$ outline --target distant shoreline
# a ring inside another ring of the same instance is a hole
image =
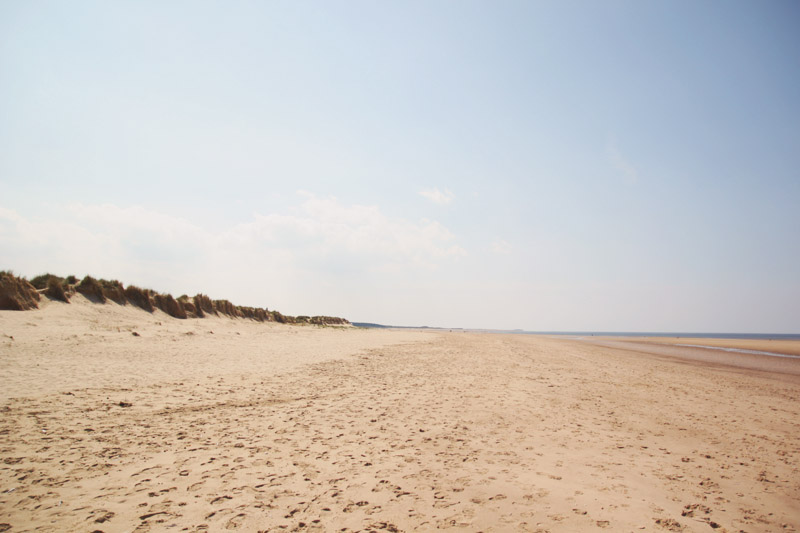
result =
[[[459,331],[481,333],[491,333],[577,337],[614,337],[655,338],[676,338],[685,339],[690,338],[748,340],[800,340],[800,333],[706,333],[684,332],[622,332],[600,331],[546,331],[510,330],[475,328],[438,327],[426,326],[400,326],[361,322],[352,322],[352,326],[367,328],[398,329],[419,329],[441,331]]]
[[[612,337],[657,338],[685,338],[722,339],[747,340],[747,339],[758,340],[800,340],[800,333],[706,333],[684,332],[530,332],[526,331],[521,333],[530,334],[551,335],[566,336],[568,335],[575,336]]]
[[[795,338],[759,338],[665,337],[583,337],[566,337],[564,341],[584,343],[675,358],[685,361],[692,361],[786,374],[800,375],[800,341]]]

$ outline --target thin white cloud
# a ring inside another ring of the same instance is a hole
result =
[[[491,245],[491,249],[494,253],[504,255],[510,254],[512,252],[512,248],[511,244],[504,240],[494,241]]]
[[[421,190],[419,194],[424,197],[440,205],[447,205],[451,203],[455,197],[452,191],[448,189],[442,191],[437,188]]]
[[[612,135],[608,140],[606,147],[606,154],[609,161],[612,166],[623,175],[626,181],[631,184],[635,184],[638,183],[638,172],[634,165],[620,152],[616,139]]]
[[[425,272],[434,271],[466,254],[448,228],[433,220],[412,220],[388,217],[378,206],[348,205],[332,197],[325,198],[304,192],[302,201],[280,213],[256,214],[247,222],[226,227],[201,225],[171,214],[137,206],[123,207],[110,204],[96,205],[73,205],[35,217],[27,216],[8,208],[0,208],[0,255],[6,259],[6,266],[33,276],[48,269],[57,273],[114,277],[130,283],[142,282],[164,290],[214,290],[214,280],[218,280],[221,295],[234,299],[238,293],[252,298],[254,280],[272,280],[267,283],[256,283],[260,288],[267,287],[274,293],[276,286],[295,284],[294,290],[316,283],[356,283],[364,276],[391,272],[413,277]]]
[[[232,237],[254,243],[258,242],[266,246],[282,248],[314,257],[349,255],[363,259],[365,266],[378,268],[384,263],[399,263],[436,268],[440,259],[465,255],[464,250],[456,244],[454,235],[445,227],[438,222],[425,219],[416,222],[403,219],[392,219],[383,214],[377,206],[344,205],[334,197],[320,198],[312,194],[303,192],[306,200],[286,214],[255,215],[253,221],[231,229]]]

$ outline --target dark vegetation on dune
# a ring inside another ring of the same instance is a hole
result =
[[[264,322],[274,322],[295,324],[334,325],[346,325],[350,322],[340,317],[318,316],[302,316],[292,317],[273,310],[235,305],[227,300],[212,300],[204,294],[198,294],[193,297],[182,295],[176,299],[171,295],[137,287],[133,285],[125,286],[117,280],[96,279],[88,275],[79,281],[75,276],[60,277],[49,273],[36,276],[29,281],[8,271],[0,271],[0,310],[22,310],[37,309],[42,294],[49,299],[69,303],[74,293],[80,293],[91,301],[100,304],[105,304],[110,301],[120,305],[133,305],[151,313],[158,309],[178,319],[201,318],[210,315],[221,315]]]
[[[44,293],[49,298],[69,303],[69,298],[63,282],[55,277],[48,278],[48,281]]]
[[[35,287],[25,279],[16,277],[10,272],[0,271],[0,309],[15,310],[25,310],[38,308],[39,294]]]

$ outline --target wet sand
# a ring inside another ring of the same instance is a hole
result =
[[[656,344],[670,344],[679,346],[684,345],[705,346],[715,348],[722,348],[766,352],[787,355],[792,355],[800,357],[800,340],[768,339],[738,339],[716,338],[686,337],[640,337],[638,338],[626,338],[626,340],[636,340],[647,343]]]
[[[76,303],[69,306],[50,302],[44,310],[21,313],[0,312],[0,371],[2,386],[0,433],[0,524],[9,531],[412,531],[455,528],[467,531],[796,531],[800,526],[800,379],[794,372],[776,373],[644,350],[535,336],[293,327],[226,319],[182,321],[129,308]]]
[[[583,341],[597,345],[642,354],[671,358],[678,362],[690,364],[694,363],[783,374],[800,375],[800,341],[788,340],[724,339],[680,337],[584,337]]]

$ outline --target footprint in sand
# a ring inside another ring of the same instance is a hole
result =
[[[240,528],[246,518],[246,514],[240,513],[228,520],[225,526],[226,529],[230,530]]]
[[[673,519],[665,518],[659,518],[655,519],[655,523],[659,526],[669,531],[679,532],[684,530],[684,526],[677,521]]]
[[[92,512],[89,519],[94,518],[94,523],[103,523],[111,519],[115,516],[115,513],[101,509]]]

